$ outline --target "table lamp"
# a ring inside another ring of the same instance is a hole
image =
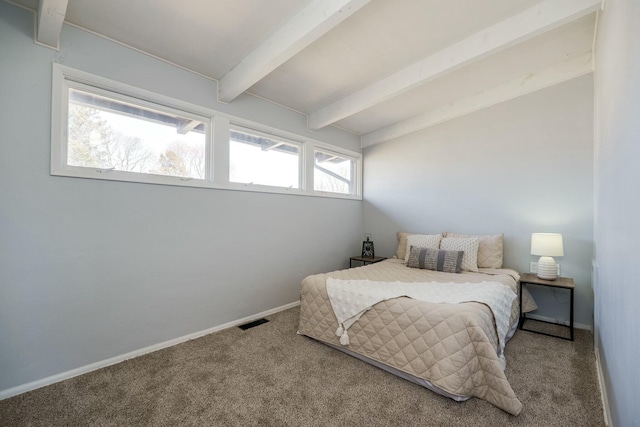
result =
[[[547,280],[553,280],[557,278],[557,265],[552,256],[564,256],[562,235],[558,233],[532,233],[531,240],[531,254],[540,256],[537,269],[537,276],[542,279]]]

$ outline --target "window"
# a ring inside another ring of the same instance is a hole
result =
[[[70,177],[194,187],[352,199],[361,199],[361,154],[345,149],[194,104],[54,63],[52,85],[51,174]]]
[[[236,183],[253,184],[300,189],[300,144],[287,141],[255,131],[236,127],[232,127],[230,133],[229,180]]]
[[[346,194],[355,194],[355,160],[327,151],[315,150],[314,159],[314,190],[317,191]]]
[[[172,176],[184,178],[205,179],[208,165],[206,151],[209,119],[199,118],[156,105],[149,107],[146,102],[129,97],[103,95],[100,90],[80,84],[71,84],[68,89],[67,140],[65,165],[73,167],[91,168],[103,173],[111,171]]]

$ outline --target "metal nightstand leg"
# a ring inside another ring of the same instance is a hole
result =
[[[519,329],[522,329],[524,321],[524,317],[522,305],[522,300],[523,284],[521,281],[519,284],[520,293],[519,291],[519,326],[518,324]]]
[[[574,339],[574,288],[571,288],[570,291],[570,338],[572,342]]]

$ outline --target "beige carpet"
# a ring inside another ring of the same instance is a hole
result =
[[[484,401],[474,398],[466,402],[458,403],[394,376],[308,338],[296,335],[299,309],[294,308],[269,317],[271,322],[245,331],[233,328],[8,399],[0,401],[0,426],[203,426],[207,425],[224,426],[412,426],[604,426],[596,375],[591,334],[578,330],[575,343],[519,330],[507,346],[507,376],[524,407],[520,416],[514,417]]]

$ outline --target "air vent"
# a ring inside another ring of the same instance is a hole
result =
[[[241,329],[245,330],[258,326],[265,323],[269,322],[266,318],[261,318],[245,324],[237,326]]]

